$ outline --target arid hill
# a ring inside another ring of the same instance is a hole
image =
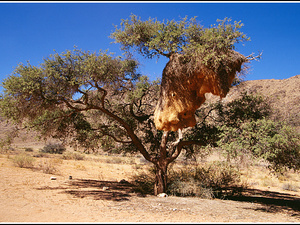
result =
[[[252,92],[250,93],[258,94],[266,98],[270,105],[273,111],[272,118],[277,120],[286,121],[289,125],[294,126],[300,133],[300,75],[296,75],[287,79],[271,79],[259,80],[245,81],[240,85],[231,89],[229,93],[226,98],[234,98],[243,91]]]

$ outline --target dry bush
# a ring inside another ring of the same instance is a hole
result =
[[[210,199],[217,197],[222,197],[226,192],[226,195],[232,194],[240,188],[239,181],[240,183],[240,172],[234,167],[225,162],[214,161],[202,166],[193,165],[178,169],[170,169],[168,176],[168,184],[167,193],[176,196],[193,196]],[[139,171],[131,177],[132,182],[135,186],[135,191],[144,194],[152,194],[155,180],[155,167],[148,167],[148,169]]]
[[[194,196],[207,199],[211,199],[215,197],[214,196],[212,188],[203,186],[202,182],[198,181],[191,177],[190,179],[186,181],[182,181],[179,179],[174,180],[171,184],[168,189],[169,189],[170,194],[177,196],[179,195],[182,196]]]
[[[289,183],[283,183],[281,188],[284,190],[297,192],[299,190],[299,186],[296,184],[292,182],[287,182]]]
[[[80,163],[81,164],[76,164],[75,167],[75,169],[85,171],[87,170],[85,166],[86,165],[84,165]]]
[[[69,152],[65,152],[64,154],[63,152],[62,159],[69,160],[83,160],[85,159],[85,155],[82,155],[84,154],[73,152],[75,153]]]
[[[35,159],[31,156],[27,154],[23,154],[25,153],[14,156],[13,161],[13,163],[17,166],[21,168],[32,168],[34,164]]]
[[[240,174],[236,168],[229,164],[225,162],[214,161],[202,166],[193,166],[191,167],[187,166],[182,169],[172,170],[169,175],[169,179],[168,192],[173,195],[188,196],[195,196],[203,198],[208,198],[221,197],[224,193],[231,194],[227,191],[233,187],[238,187],[240,180]]]
[[[55,174],[59,173],[59,170],[57,168],[57,164],[61,162],[59,160],[54,158],[49,158],[51,159],[40,160],[38,165],[38,169],[42,171],[43,173],[50,174]]]
[[[26,149],[25,147],[25,152],[33,152],[33,149],[31,147],[27,147]]]
[[[39,150],[44,153],[57,154],[62,154],[65,150],[66,152],[66,150],[65,146],[59,143],[48,143],[47,145],[43,147],[43,149]]]
[[[123,162],[122,158],[118,157],[110,157],[105,160],[106,163],[117,164],[122,164]]]

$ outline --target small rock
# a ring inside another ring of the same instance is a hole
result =
[[[69,180],[73,179],[72,178],[72,176],[69,176]]]
[[[124,179],[123,179],[118,182],[120,183],[124,183],[122,184],[129,183],[129,182]]]
[[[56,177],[51,177],[50,180],[56,180]]]
[[[101,189],[104,191],[108,190],[110,188],[105,186]]]
[[[156,196],[160,197],[167,197],[169,196],[165,193],[161,193]]]

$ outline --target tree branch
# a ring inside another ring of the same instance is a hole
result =
[[[99,110],[104,113],[108,116],[112,118],[116,121],[121,124],[121,126],[125,129],[132,141],[144,157],[147,160],[151,162],[154,162],[155,160],[147,151],[144,146],[141,142],[139,138],[136,136],[134,132],[128,124],[121,118],[114,114],[108,110],[104,108],[96,106],[91,106],[90,110],[91,109],[94,109]]]
[[[189,141],[181,141],[179,142],[175,151],[167,160],[169,164],[170,163],[176,159],[179,155],[180,154],[182,149],[184,146],[193,145],[203,145],[205,144],[201,141],[193,140]]]
[[[262,54],[262,52],[260,53],[256,56],[254,56],[254,53],[253,53],[248,56],[246,56],[246,59],[249,61],[254,60],[258,61],[257,60],[261,58]]]

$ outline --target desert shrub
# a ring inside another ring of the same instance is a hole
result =
[[[34,153],[33,157],[40,158],[45,158],[50,157],[45,153],[41,152],[39,152],[35,154]]]
[[[229,194],[235,193],[232,190],[236,191],[240,180],[240,173],[236,168],[229,164],[225,162],[214,161],[203,166],[187,166],[181,169],[170,169],[168,173],[168,184],[167,193],[172,195],[179,196],[194,196],[202,198],[206,198],[210,199],[216,197],[220,197],[224,195],[224,193]],[[135,191],[144,194],[149,194],[153,193],[153,189],[155,181],[155,171],[154,167],[150,167],[145,171],[143,170],[137,174],[133,175],[131,178],[132,182],[135,186]]]
[[[21,154],[14,156],[13,161],[16,166],[23,168],[29,168],[33,167],[34,163],[34,159],[35,160],[33,157],[26,154]]]
[[[123,160],[119,157],[109,157],[104,161],[107,163],[115,164],[119,164],[123,163]]]
[[[28,147],[24,149],[26,150],[24,151],[29,152],[33,152],[33,149],[29,147]]]
[[[66,150],[65,146],[59,143],[50,143],[45,146],[40,151],[44,153],[57,154],[61,154]]]
[[[205,187],[203,186],[202,182],[196,180],[192,177],[191,177],[187,180],[183,181],[179,178],[180,179],[176,179],[169,185],[168,189],[170,194],[178,196],[178,195],[183,196],[194,196],[202,198],[212,199],[214,196],[212,189],[213,188]]]
[[[56,163],[55,159],[47,159],[45,160],[40,160],[38,165],[38,169],[42,171],[43,173],[50,174],[54,174],[58,172],[57,166],[56,168],[57,162]]]
[[[297,184],[294,184],[293,182],[290,182],[282,184],[282,189],[284,190],[297,192],[299,188]]]
[[[203,166],[186,167],[182,169],[173,170],[169,173],[168,192],[173,195],[188,196],[195,196],[203,198],[221,197],[225,191],[228,195],[228,190],[232,187],[236,187],[240,181],[240,173],[236,168],[229,164],[225,162],[214,161]]]
[[[65,152],[64,154],[63,152],[62,159],[69,160],[84,160],[85,158],[85,156],[83,154],[74,152],[75,153],[69,152]]]

